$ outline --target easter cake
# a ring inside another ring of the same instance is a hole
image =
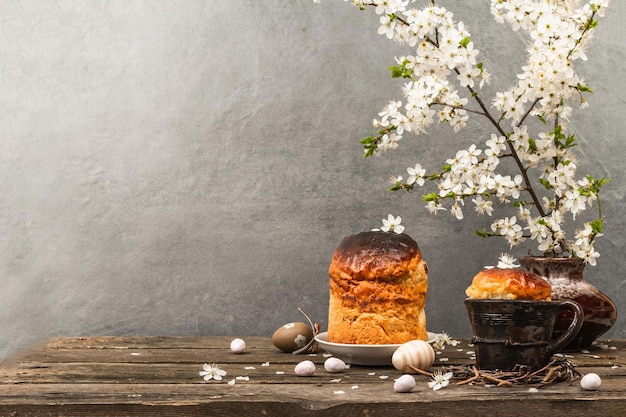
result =
[[[474,276],[472,283],[466,290],[466,295],[471,299],[493,299],[516,300],[551,300],[551,284],[546,280],[540,276],[528,271],[519,269],[493,268],[485,268]]]
[[[426,319],[424,309],[428,287],[427,264],[423,260],[417,243],[408,235],[389,232],[371,231],[345,237],[334,251],[329,269],[330,283],[330,294],[328,328],[328,341],[333,343],[352,344],[401,344],[414,339],[427,340]]]

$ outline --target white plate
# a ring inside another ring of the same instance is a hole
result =
[[[321,348],[339,358],[350,364],[359,365],[379,366],[392,365],[391,361],[393,354],[400,344],[382,344],[374,345],[352,344],[341,344],[327,341],[328,333],[323,331],[314,337]],[[434,343],[438,338],[437,334],[429,332],[427,334],[428,338],[427,343]]]

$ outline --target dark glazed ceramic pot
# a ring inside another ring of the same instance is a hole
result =
[[[552,300],[559,300],[568,299],[576,301],[582,308],[584,313],[584,322],[578,334],[563,350],[571,351],[590,347],[597,338],[608,331],[615,323],[617,316],[617,309],[612,300],[584,279],[583,272],[585,265],[583,260],[578,258],[561,258],[535,257],[529,256],[520,259],[521,265],[528,270],[547,279],[552,284]],[[555,333],[559,334],[567,328],[573,317],[571,312],[564,311],[559,316],[555,325]]]
[[[540,369],[547,365],[554,354],[572,340],[581,328],[583,321],[583,312],[579,305],[570,300],[550,301],[478,299],[465,299],[465,305],[468,312],[473,333],[472,341],[476,355],[476,364],[479,369],[509,371],[524,367],[532,371]],[[574,318],[567,329],[559,335],[554,335],[553,330],[558,315],[564,311],[570,311]]]

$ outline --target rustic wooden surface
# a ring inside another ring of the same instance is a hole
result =
[[[596,347],[588,353],[570,353],[571,361],[582,374],[594,372],[602,377],[602,387],[597,391],[583,391],[578,382],[552,384],[531,392],[526,384],[504,387],[452,384],[438,391],[429,390],[427,376],[416,376],[417,385],[413,392],[402,394],[393,392],[393,380],[401,374],[391,367],[353,366],[342,374],[329,374],[323,370],[324,354],[294,356],[278,351],[267,338],[249,337],[245,354],[232,354],[228,348],[232,337],[84,337],[80,338],[56,338],[13,357],[0,365],[0,416],[154,416],[323,416],[342,417],[383,415],[387,417],[412,415],[441,417],[448,416],[626,416],[626,340],[602,341],[604,348]],[[433,369],[451,365],[472,365],[471,346],[463,342],[456,347],[448,346],[439,354]],[[199,374],[204,363],[216,364],[228,372],[222,381],[204,381]],[[314,377],[297,377],[293,371],[295,364],[308,358],[318,364]],[[227,383],[238,376],[249,377],[248,381],[238,380],[233,386]]]

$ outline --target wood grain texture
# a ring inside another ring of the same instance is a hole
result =
[[[439,391],[429,390],[426,376],[416,376],[417,386],[412,393],[401,394],[393,392],[393,379],[401,374],[391,367],[353,366],[341,374],[330,374],[323,370],[323,352],[296,356],[278,351],[266,337],[248,337],[246,354],[235,354],[228,351],[230,337],[87,337],[54,339],[17,355],[0,365],[0,416],[117,416],[121,415],[200,416],[318,416],[349,417],[383,415],[387,417],[412,415],[438,416],[477,415],[501,416],[582,415],[617,416],[626,415],[626,340],[606,342],[612,349],[595,349],[588,353],[570,353],[571,361],[581,373],[596,372],[604,379],[599,391],[583,391],[577,382],[552,384],[532,393],[528,386],[492,387],[453,384]],[[472,346],[464,342],[455,347],[449,346],[438,356],[434,367],[471,364]],[[215,363],[228,372],[222,381],[204,381],[199,374],[203,363]],[[298,377],[293,372],[294,365],[305,358],[316,362],[317,370],[313,377]],[[233,386],[226,383],[238,376],[249,377],[247,381],[237,380]]]

